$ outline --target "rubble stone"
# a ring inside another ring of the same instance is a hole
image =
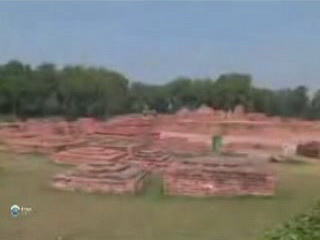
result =
[[[315,141],[311,141],[303,144],[299,144],[297,148],[297,154],[307,157],[314,158],[320,158],[320,142]]]

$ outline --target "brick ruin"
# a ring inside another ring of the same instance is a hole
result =
[[[187,138],[180,136],[161,135],[161,137],[154,142],[154,145],[161,149],[170,153],[177,154],[182,154],[187,153],[191,154],[196,153],[207,153],[211,151],[210,144],[207,144],[200,141],[191,141]]]
[[[144,172],[160,174],[164,179],[164,186],[166,194],[199,196],[218,195],[270,195],[274,193],[274,175],[267,168],[250,163],[236,163],[236,158],[230,159],[224,155],[220,160],[211,155],[212,135],[223,135],[223,152],[245,153],[257,157],[251,161],[260,163],[261,153],[270,155],[288,152],[294,154],[296,147],[300,144],[297,151],[301,155],[319,156],[319,147],[304,146],[303,143],[319,139],[320,133],[320,123],[289,119],[276,118],[254,113],[246,113],[243,107],[239,106],[233,111],[215,110],[204,106],[197,110],[183,109],[176,114],[168,115],[159,115],[155,117],[136,115],[128,115],[116,117],[105,122],[87,118],[80,119],[73,122],[68,122],[61,120],[34,120],[0,125],[0,139],[2,144],[9,146],[0,150],[12,151],[20,153],[35,152],[48,154],[55,163],[75,165],[70,171],[79,175],[69,178],[69,173],[53,181],[54,186],[68,186],[68,179],[80,189],[82,184],[88,190],[96,180],[101,187],[103,183],[94,178],[95,173],[99,176],[99,167],[107,175],[109,169],[124,164],[130,169],[131,167],[140,169]],[[86,176],[86,169],[91,177],[80,177],[82,173]],[[114,175],[121,175],[121,171],[110,172]]]
[[[84,140],[81,136],[81,130],[74,131],[71,124],[67,122],[63,121],[59,121],[31,120],[32,121],[20,122],[11,125],[7,127],[1,128],[0,132],[0,136],[2,143],[6,145],[8,150],[18,153],[40,153],[49,154],[68,148],[76,146],[83,144]]]
[[[312,141],[303,144],[299,144],[297,148],[297,153],[302,156],[313,158],[320,158],[320,142],[318,141]]]
[[[137,165],[147,171],[153,173],[163,173],[171,163],[171,156],[167,152],[157,149],[145,149],[138,151],[127,158],[128,162]]]
[[[164,173],[164,193],[168,195],[173,195],[194,196],[198,197],[222,195],[273,195],[275,192],[275,177],[272,171],[260,164],[254,164],[254,162],[247,162],[240,158],[230,157],[214,157],[200,157],[178,160]]]
[[[104,147],[129,153],[132,153],[137,151],[140,149],[144,148],[144,147],[149,144],[142,138],[129,138],[121,136],[114,136],[97,134],[93,134],[86,137],[86,146],[103,147]]]
[[[71,191],[78,190],[91,193],[93,192],[100,193],[113,193],[118,194],[129,193],[133,194],[142,190],[145,184],[147,173],[139,168],[126,163],[115,163],[110,162],[106,163],[93,163],[81,165],[62,174],[55,176],[52,181],[52,187],[62,190],[67,190]]]
[[[151,124],[150,119],[135,117],[131,117],[127,119],[125,118],[115,119],[109,122],[102,122],[92,119],[85,118],[72,122],[68,122],[61,120],[31,120],[24,122],[19,122],[12,124],[1,125],[0,134],[1,144],[8,146],[4,149],[18,153],[40,153],[51,154],[60,151],[65,151],[69,148],[90,146],[105,147],[112,149],[128,152],[137,150],[148,143],[155,136],[151,131]]]
[[[126,156],[127,154],[128,153],[104,147],[84,146],[82,147],[72,148],[64,151],[60,151],[52,155],[52,158],[55,163],[61,163],[71,165],[76,165],[94,162],[102,162],[100,163],[113,162],[118,161]]]
[[[69,137],[65,137],[49,136],[51,137],[41,138],[40,137],[21,139],[11,140],[7,141],[10,150],[16,153],[36,153],[49,154],[54,153],[58,151],[60,151],[66,148],[69,148],[81,145],[84,141],[80,139],[74,139]]]
[[[128,115],[130,116],[122,117],[117,117],[108,121],[105,123],[101,124],[100,128],[96,129],[96,133],[105,135],[114,136],[118,136],[132,138],[145,138],[152,137],[153,118],[151,117],[144,117],[133,115]]]
[[[155,129],[160,133],[160,138],[162,142],[170,141],[174,144],[168,144],[170,149],[179,149],[179,143],[174,143],[173,138],[184,138],[185,143],[194,146],[198,145],[201,152],[205,151],[205,147],[210,148],[212,136],[217,135],[223,135],[224,147],[223,151],[232,152],[241,152],[268,155],[270,156],[283,153],[286,144],[297,146],[299,144],[319,139],[320,135],[320,121],[305,121],[297,119],[293,119],[276,117],[269,117],[260,113],[245,113],[243,107],[239,106],[233,111],[226,111],[210,109],[206,107],[205,111],[189,110],[182,110],[173,115],[161,115],[157,121]]]

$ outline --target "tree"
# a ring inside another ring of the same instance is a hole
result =
[[[309,112],[309,114],[308,114],[311,119],[320,119],[320,90],[318,90],[313,96],[312,100],[311,101]]]
[[[233,109],[236,105],[241,104],[247,107],[251,104],[252,98],[252,85],[251,87],[252,80],[250,75],[244,74],[233,73],[229,74],[224,74],[219,77],[215,83],[214,87],[215,103],[214,103],[216,108],[221,108],[226,110],[229,109]]]
[[[303,117],[306,115],[308,108],[309,102],[308,93],[308,89],[304,86],[298,86],[298,87],[294,89],[291,93],[290,98],[288,101],[290,105],[290,111],[291,109],[290,116],[294,116]]]
[[[22,101],[22,96],[26,88],[27,83],[32,77],[32,73],[31,69],[28,65],[24,65],[18,61],[13,60],[9,62],[2,67],[1,76],[1,93],[5,97],[9,108],[11,112],[15,115],[19,115],[20,113]]]
[[[250,110],[268,114],[289,117],[298,117],[314,119],[320,119],[320,89],[311,100],[308,96],[308,89],[304,86],[299,86],[293,89],[285,89],[275,90],[263,88],[252,87],[252,78],[249,74],[232,73],[222,74],[216,80],[208,78],[204,79],[194,79],[187,77],[179,77],[166,84],[161,85],[147,84],[139,82],[130,83],[128,79],[120,73],[103,68],[76,66],[67,66],[58,70],[53,63],[44,63],[34,68],[15,60],[0,66],[0,113],[26,117],[60,115],[70,118],[76,118],[82,116],[88,116],[104,118],[113,115],[131,112],[142,112],[145,107],[162,113],[174,112],[182,107],[196,108],[204,104],[219,109],[231,110],[240,103]]]
[[[253,111],[263,113],[267,113],[265,114],[271,115],[275,114],[276,110],[275,109],[276,104],[275,103],[275,94],[272,90],[266,89],[253,88],[252,90],[252,94],[253,100],[252,99],[253,105]]]
[[[136,82],[131,85],[130,91],[131,95],[130,95],[132,102],[132,109],[136,112],[142,112],[146,104],[149,108],[150,108],[157,111],[158,112],[167,112],[170,102],[170,96],[168,92],[168,89],[164,86],[150,85],[138,82]]]
[[[63,113],[70,118],[74,118],[80,116],[92,116],[105,117],[109,115],[123,113],[127,104],[128,86],[128,81],[125,77],[118,73],[104,69],[92,68],[85,68],[81,66],[67,66],[62,71],[60,80],[59,78],[58,89],[59,100],[62,107]]]

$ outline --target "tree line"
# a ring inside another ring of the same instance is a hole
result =
[[[92,117],[105,118],[118,114],[142,112],[148,109],[163,113],[174,112],[183,107],[194,109],[204,104],[217,109],[232,110],[236,105],[241,104],[249,111],[264,113],[284,117],[294,117],[310,119],[320,119],[320,90],[316,91],[313,96],[309,96],[307,87],[302,85],[292,89],[291,88],[278,90],[255,87],[249,74],[230,73],[221,75],[216,79],[194,79],[186,77],[180,77],[161,85],[153,85],[140,82],[132,82],[121,73],[104,68],[77,66],[66,66],[59,68],[53,64],[45,63],[36,67],[14,60],[0,66],[0,114],[16,116],[20,118],[58,116],[63,116],[70,120],[79,117]]]

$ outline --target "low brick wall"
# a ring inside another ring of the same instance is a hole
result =
[[[96,164],[87,164],[79,166],[73,169],[68,171],[64,174],[60,174],[54,177],[52,181],[52,186],[57,189],[63,190],[67,190],[71,191],[78,190],[91,193],[93,192],[100,193],[113,193],[118,194],[129,193],[133,194],[138,192],[142,190],[145,184],[147,174],[146,172],[134,166],[129,165],[124,163],[108,163],[100,164],[94,163]]]
[[[136,152],[131,156],[128,158],[128,162],[132,163],[139,166],[140,167],[149,172],[156,173],[161,173],[166,170],[171,161],[170,155],[168,153],[161,151],[157,149],[143,149],[145,150],[140,150]]]
[[[124,158],[127,154],[128,153],[116,150],[103,147],[86,146],[82,146],[84,147],[72,148],[68,150],[59,152],[52,155],[53,162],[60,163],[74,165],[97,162],[113,162],[118,161]]]
[[[226,162],[226,163],[198,160],[200,161],[184,161],[173,164],[164,175],[164,192],[169,195],[202,196],[227,195],[273,195],[275,192],[275,179],[274,174],[270,170],[249,164],[250,163],[233,164]]]
[[[298,155],[314,158],[320,158],[320,142],[312,141],[314,142],[310,142],[303,144],[298,145],[297,150],[297,154],[300,154]]]
[[[84,143],[84,141],[80,139],[75,139],[68,137],[62,137],[64,136],[59,137],[55,136],[53,137],[47,136],[47,138],[41,137],[26,138],[18,139],[8,139],[7,142],[8,145],[10,150],[17,153],[38,153],[49,154],[54,153],[67,148],[78,146]]]

